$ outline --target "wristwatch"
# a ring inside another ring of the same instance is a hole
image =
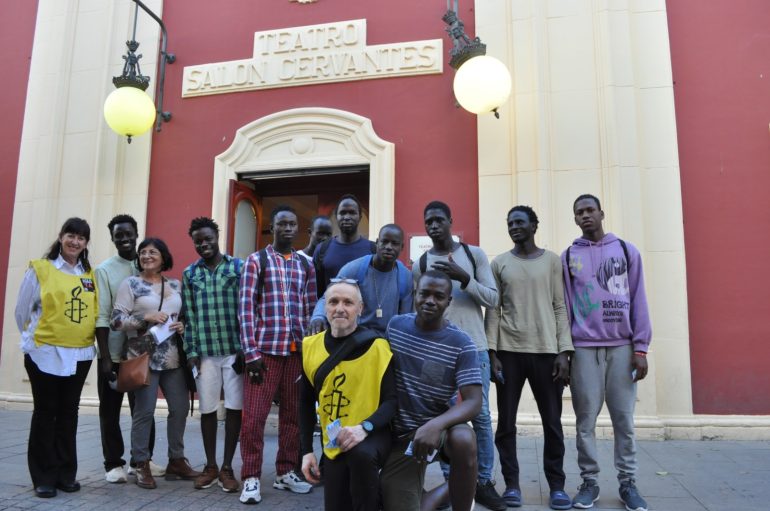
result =
[[[367,420],[363,420],[361,424],[362,427],[367,434],[373,432],[374,428],[373,424]]]

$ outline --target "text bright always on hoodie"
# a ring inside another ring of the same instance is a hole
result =
[[[630,260],[627,261],[619,239],[608,232],[600,241],[595,243],[583,238],[574,240],[569,252],[570,261],[566,261],[566,250],[561,256],[564,273],[566,305],[570,316],[573,343],[575,347],[600,347],[625,345],[633,342],[635,351],[647,352],[652,334],[647,301],[644,287],[642,263],[639,251],[632,244],[625,242]]]

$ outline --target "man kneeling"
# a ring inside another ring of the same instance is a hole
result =
[[[391,362],[392,354],[387,342],[372,331],[356,325],[363,308],[360,290],[354,280],[333,279],[325,292],[326,299],[325,310],[330,329],[304,339],[302,348],[303,366],[300,400],[300,422],[302,462],[302,472],[309,482],[318,483],[320,477],[318,463],[313,451],[313,431],[316,421],[315,401],[319,402],[318,411],[322,432],[324,464],[324,504],[327,511],[377,511],[379,507],[379,472],[390,450],[390,434],[389,423],[395,413],[397,405],[394,376]]]
[[[466,511],[471,509],[476,488],[477,472],[476,440],[473,430],[465,423],[479,414],[482,402],[481,377],[475,345],[466,333],[444,319],[444,313],[451,300],[453,283],[445,273],[433,270],[423,273],[419,278],[414,300],[416,313],[397,316],[390,321],[386,334],[394,355],[394,366],[399,409],[393,424],[393,445],[381,476],[384,511],[412,511],[432,509],[445,498],[446,484],[422,496],[426,464],[441,459],[451,465],[448,488],[453,511]],[[449,405],[458,388],[461,399],[456,405]]]

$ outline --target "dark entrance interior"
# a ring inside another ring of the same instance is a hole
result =
[[[239,181],[231,181],[229,212],[228,252],[235,256],[244,258],[271,242],[269,227],[271,210],[279,204],[288,204],[296,210],[299,222],[299,234],[294,248],[298,250],[306,246],[309,239],[308,229],[312,218],[317,215],[331,215],[340,196],[351,192],[361,201],[364,211],[360,229],[363,234],[368,233],[369,169],[367,165],[352,167],[290,170],[246,173],[240,175]],[[337,230],[333,217],[331,221]]]

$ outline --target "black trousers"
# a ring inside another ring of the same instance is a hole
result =
[[[516,418],[521,395],[525,380],[529,381],[542,421],[544,435],[543,464],[545,475],[551,491],[564,489],[565,475],[563,470],[564,446],[564,437],[561,423],[563,383],[553,381],[552,373],[555,354],[535,354],[498,351],[496,356],[502,364],[505,384],[497,383],[498,425],[494,440],[499,453],[502,472],[507,488],[519,488],[519,467],[516,448]]]
[[[124,455],[125,447],[120,424],[120,417],[124,394],[112,389],[109,385],[109,380],[102,372],[98,370],[97,381],[97,388],[99,399],[99,417],[105,473],[117,467],[125,465]],[[150,453],[154,453],[155,431],[155,422],[153,418],[150,437]],[[133,416],[134,407],[134,393],[129,391],[128,396],[129,406]],[[120,370],[120,363],[113,363],[113,370],[118,374]],[[136,465],[131,459],[131,467]]]
[[[376,511],[380,510],[379,493],[379,472],[386,460],[390,449],[390,433],[388,429],[374,432],[348,452],[340,454],[334,459],[323,457],[324,491],[324,507],[326,511]]]
[[[34,406],[30,428],[28,447],[28,467],[34,487],[43,485],[54,486],[58,483],[68,484],[76,481],[77,465],[76,436],[78,420],[78,411],[81,392],[92,361],[77,362],[76,374],[67,377],[57,376],[42,372],[28,354],[24,356],[24,364],[31,384]]]

